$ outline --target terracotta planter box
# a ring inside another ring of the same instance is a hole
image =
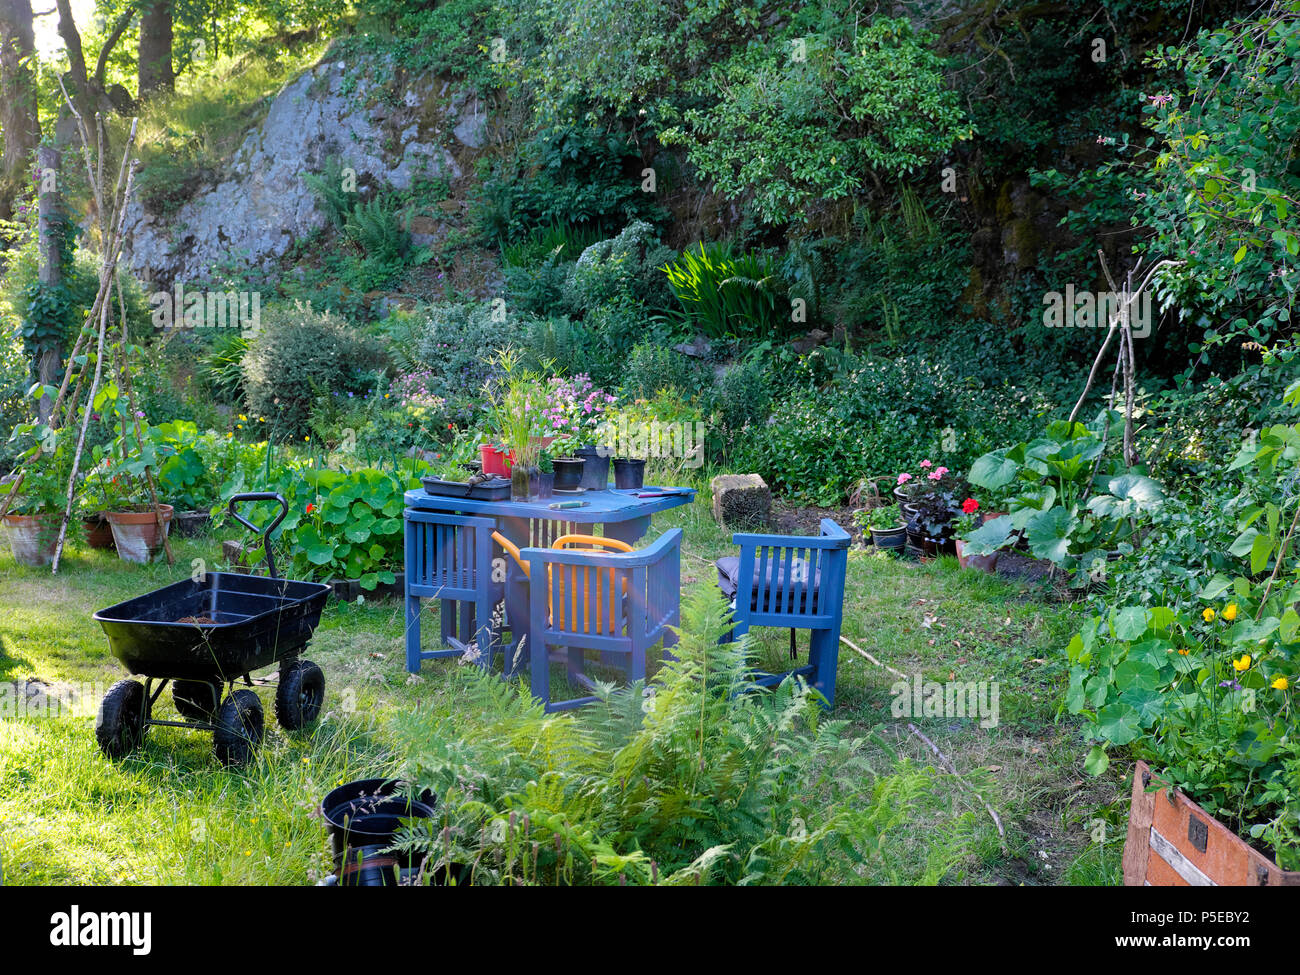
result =
[[[1123,856],[1123,877],[1125,886],[1300,886],[1300,871],[1284,871],[1179,791],[1145,792],[1153,776],[1145,762],[1136,762],[1129,825]]]

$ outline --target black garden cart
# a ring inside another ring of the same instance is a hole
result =
[[[120,758],[140,746],[150,725],[177,727],[213,732],[215,753],[225,764],[239,764],[251,759],[263,735],[263,707],[252,686],[269,686],[274,682],[251,677],[254,671],[279,663],[274,712],[285,730],[297,730],[317,720],[323,702],[325,681],[321,668],[300,656],[311,638],[331,589],[328,585],[278,578],[268,537],[288,513],[287,501],[276,493],[244,493],[231,497],[227,510],[241,524],[261,537],[269,576],[258,576],[224,572],[204,573],[94,613],[115,655],[131,674],[145,679],[126,678],[114,684],[100,704],[94,729],[101,750],[110,758]],[[235,511],[238,504],[277,500],[282,510],[267,528],[259,529]],[[185,722],[153,719],[152,707],[170,682],[174,704]],[[247,686],[236,690],[238,680]]]

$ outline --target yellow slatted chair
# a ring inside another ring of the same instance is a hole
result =
[[[578,607],[575,615],[583,624],[583,632],[589,634],[605,634],[614,632],[618,621],[614,619],[614,573],[612,569],[582,568],[573,573]],[[633,546],[618,539],[580,534],[571,534],[557,537],[550,547],[554,549],[590,548],[622,553],[634,552]],[[574,598],[565,598],[566,579],[563,572],[557,573],[553,565],[548,573],[548,605],[555,606],[554,597],[558,594],[561,613],[567,607],[575,604]],[[491,536],[515,562],[531,582],[530,566],[521,557],[519,548],[499,532],[494,531]],[[564,618],[553,620],[553,624],[562,629],[576,629]],[[593,593],[603,593],[605,598],[595,599]],[[628,582],[624,579],[622,586],[625,596]],[[598,575],[606,576],[602,585]]]

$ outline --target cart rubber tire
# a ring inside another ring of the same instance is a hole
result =
[[[214,734],[214,749],[219,760],[226,765],[242,765],[252,759],[263,736],[263,708],[257,694],[250,690],[242,689],[229,694],[218,710],[214,722],[217,728]]]
[[[122,758],[142,745],[147,731],[146,722],[150,715],[150,703],[144,684],[130,678],[119,680],[110,688],[98,708],[95,724],[95,736],[100,748],[107,757],[114,760]]]
[[[177,711],[187,720],[201,722],[209,722],[220,706],[223,687],[220,683],[204,681],[176,680],[172,682],[172,698]]]
[[[275,700],[276,716],[282,728],[288,731],[296,731],[314,722],[319,716],[324,699],[325,677],[319,666],[308,660],[295,660],[282,666]]]

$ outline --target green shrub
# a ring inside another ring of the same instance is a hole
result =
[[[762,425],[749,424],[735,446],[735,464],[763,475],[776,490],[809,497],[824,503],[837,503],[862,475],[890,475],[909,468],[924,456],[959,471],[984,453],[1005,443],[1014,431],[1027,438],[1038,426],[1043,406],[1031,391],[1014,387],[986,385],[965,378],[951,368],[916,357],[868,358],[832,380],[819,383],[808,364],[801,365],[795,382],[777,395],[769,422]]]
[[[543,315],[552,314],[565,310],[565,288],[572,274],[573,262],[562,259],[563,247],[558,246],[537,262],[526,266],[506,265],[503,271],[508,299],[511,304],[528,313]]]
[[[564,292],[565,301],[576,312],[585,313],[620,296],[627,296],[649,310],[666,310],[674,296],[663,267],[677,257],[676,252],[662,244],[655,229],[646,221],[634,221],[615,237],[594,244],[584,250],[573,267]]]
[[[761,429],[769,414],[774,397],[768,365],[761,357],[754,356],[728,366],[717,378],[712,388],[709,403],[712,420],[713,443],[709,444],[711,454],[729,457],[741,438],[748,436],[747,427]]]
[[[403,216],[392,199],[385,195],[378,195],[368,201],[356,203],[346,215],[342,227],[344,235],[363,252],[366,258],[384,264],[401,264],[411,251],[411,237],[404,225]]]
[[[341,318],[329,312],[314,312],[309,303],[280,306],[263,311],[262,328],[244,356],[241,365],[249,408],[254,413],[266,417],[270,435],[279,438],[306,436],[313,400],[332,391],[361,392],[373,385],[374,374],[385,366],[383,349],[374,340],[355,331]]]
[[[638,181],[625,175],[625,164],[639,164],[639,155],[627,135],[578,124],[544,127],[519,149],[517,158],[500,166],[496,174],[485,180],[473,216],[482,238],[495,244],[526,239],[537,229],[562,225],[599,229],[608,232],[640,217],[657,218],[661,212],[652,195],[641,191]]]
[[[626,369],[622,390],[624,397],[632,399],[649,399],[662,390],[676,391],[692,395],[700,391],[699,371],[688,357],[663,345],[651,343],[642,343],[635,346],[626,361]]]
[[[430,373],[428,382],[431,393],[449,398],[461,394],[477,395],[494,370],[492,362],[498,350],[521,343],[531,319],[516,313],[507,304],[497,305],[490,301],[438,302],[428,308],[428,320],[417,345],[416,356],[419,366]]]

